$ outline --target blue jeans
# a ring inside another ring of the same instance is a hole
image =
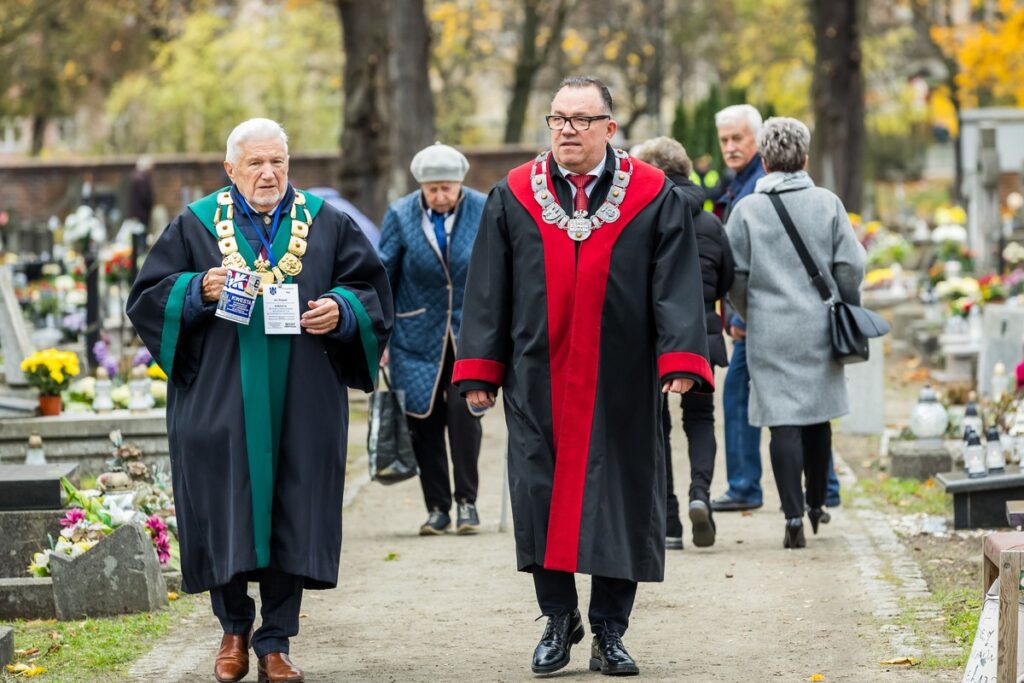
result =
[[[762,468],[760,450],[761,428],[750,426],[748,416],[750,392],[750,378],[746,357],[745,341],[737,341],[734,345],[724,384],[723,397],[726,464],[729,496],[734,499],[755,504],[763,503],[763,495],[760,483]]]

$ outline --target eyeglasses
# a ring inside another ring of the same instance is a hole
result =
[[[589,130],[591,126],[592,121],[611,119],[611,115],[583,116],[574,116],[568,117],[556,115],[550,115],[545,117],[546,122],[550,130],[555,131],[559,131],[563,129],[567,120],[572,129],[578,132]]]

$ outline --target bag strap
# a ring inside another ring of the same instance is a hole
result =
[[[379,367],[378,378],[382,379],[388,391],[392,391],[391,386],[386,367],[382,365]]]
[[[766,193],[775,209],[813,284],[824,302],[830,305],[834,303],[834,298],[819,268],[808,251],[780,197],[774,193]]]

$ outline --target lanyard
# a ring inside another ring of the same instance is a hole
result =
[[[265,250],[272,266],[276,266],[277,262],[272,252],[272,244],[276,236],[279,225],[283,201],[279,202],[274,212],[269,238],[268,240],[259,224],[249,210],[247,202],[241,197],[242,201],[239,203],[243,212],[249,220]]]

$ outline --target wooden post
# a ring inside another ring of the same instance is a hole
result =
[[[1000,553],[1000,589],[997,662],[997,682],[1002,683],[1015,683],[1017,671],[1017,647],[1022,551],[1011,550]]]

